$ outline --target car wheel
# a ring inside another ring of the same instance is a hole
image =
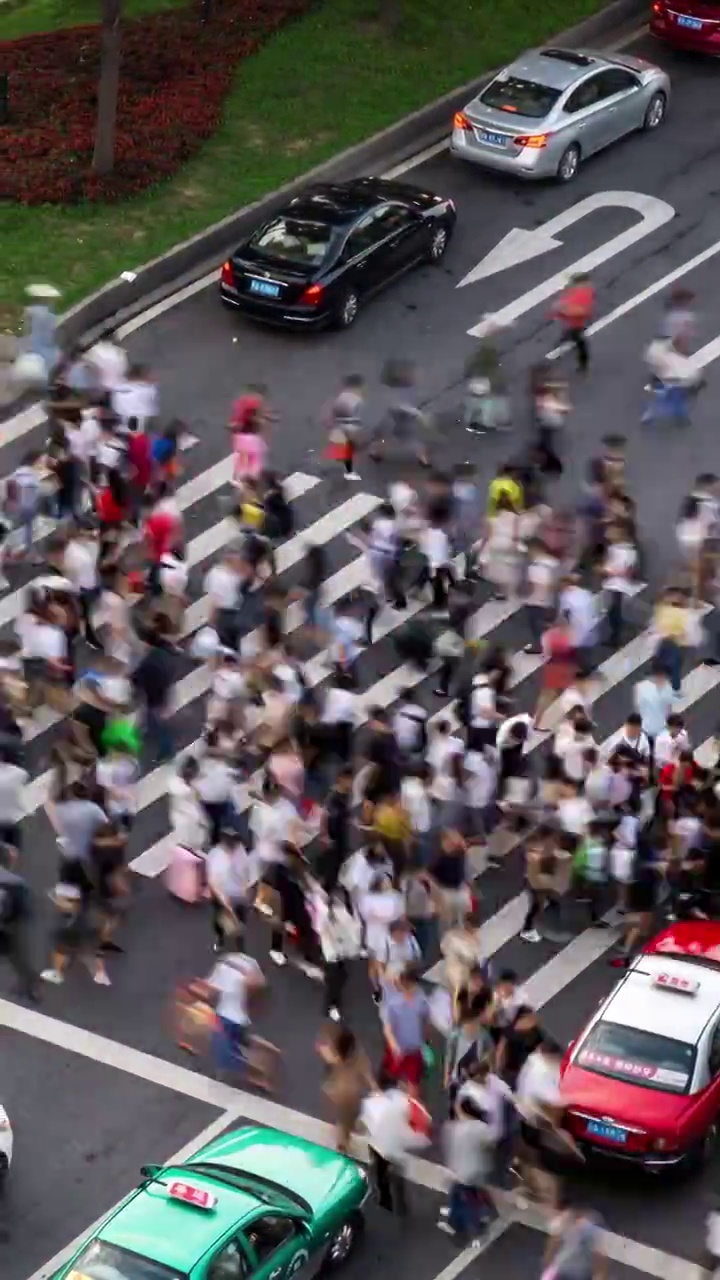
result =
[[[449,240],[449,235],[448,228],[442,224],[434,228],[428,253],[429,259],[432,263],[436,263],[440,261],[444,255],[448,246]]]
[[[334,315],[334,322],[337,327],[343,329],[349,328],[356,320],[359,308],[359,301],[358,294],[353,290],[348,290],[342,297],[336,308]]]
[[[350,1256],[356,1245],[362,1230],[363,1222],[362,1215],[358,1213],[344,1222],[337,1230],[332,1238],[325,1257],[324,1265],[325,1269],[334,1269],[344,1264]]]
[[[667,108],[667,100],[664,93],[658,92],[653,97],[647,106],[643,121],[643,130],[650,131],[657,129],[662,123],[665,117]]]
[[[580,147],[576,144],[571,144],[563,154],[559,162],[557,172],[557,180],[563,183],[571,182],[576,176],[580,163],[581,156]]]

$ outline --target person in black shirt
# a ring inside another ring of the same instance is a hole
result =
[[[375,708],[370,713],[367,738],[363,754],[371,770],[365,789],[365,800],[368,805],[375,805],[385,795],[399,793],[402,780],[401,751],[384,710]]]
[[[30,917],[31,905],[30,891],[25,880],[11,869],[15,851],[3,844],[0,848],[0,955],[9,962],[18,978],[18,993],[32,1000],[38,1000],[37,974],[29,958],[27,942],[27,923]]]
[[[146,633],[149,648],[136,668],[133,677],[134,690],[141,695],[145,705],[144,727],[149,740],[156,747],[158,764],[168,760],[174,755],[174,746],[167,719],[170,708],[170,700],[175,674],[174,646],[170,638],[172,632],[170,620],[158,614]]]
[[[353,773],[351,768],[344,768],[338,774],[327,798],[322,835],[323,850],[320,863],[321,879],[325,891],[329,894],[336,888],[341,869],[350,851],[350,825]]]
[[[520,1005],[516,1011],[513,1020],[509,1026],[503,1029],[498,1041],[495,1072],[514,1090],[522,1067],[544,1038],[539,1023],[537,1012],[530,1005]]]

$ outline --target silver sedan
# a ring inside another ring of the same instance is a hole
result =
[[[528,52],[498,74],[482,92],[454,117],[450,151],[460,159],[529,179],[554,178],[562,182],[572,181],[584,159],[635,130],[654,131],[664,121],[670,98],[670,80],[663,70],[648,62],[631,56],[549,48]]]

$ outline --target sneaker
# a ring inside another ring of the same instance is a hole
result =
[[[520,932],[519,936],[522,941],[529,943],[539,943],[542,941],[542,937],[538,931],[534,929],[528,929]]]
[[[346,481],[355,482],[359,482],[361,479],[359,473],[353,471],[353,472],[343,474]]]
[[[40,977],[42,980],[56,985],[61,985],[64,981],[64,977],[62,973],[56,969],[52,968],[49,968],[41,972]]]
[[[450,1211],[449,1206],[442,1206],[439,1211],[439,1216],[444,1219],[449,1218]]]
[[[266,903],[262,902],[256,904],[256,910],[261,914],[267,917],[272,917],[273,913],[272,907]]]
[[[322,969],[318,966],[306,961],[299,961],[298,966],[303,973],[309,978],[315,981],[321,981],[324,975]]]
[[[328,1018],[335,1023],[339,1023],[341,1020],[341,1015],[340,1011],[337,1007],[333,1006],[328,1011]]]
[[[107,987],[111,986],[111,979],[105,971],[100,971],[95,973],[93,980],[95,984]]]
[[[457,1234],[455,1230],[447,1220],[441,1218],[437,1221],[436,1226],[450,1236],[455,1237]]]
[[[279,967],[282,967],[288,964],[287,958],[283,952],[274,950],[270,950],[269,957],[272,962]]]

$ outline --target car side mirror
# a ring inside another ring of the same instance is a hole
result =
[[[154,1179],[162,1170],[162,1165],[150,1164],[148,1165],[143,1165],[140,1170],[141,1176],[145,1179]]]

